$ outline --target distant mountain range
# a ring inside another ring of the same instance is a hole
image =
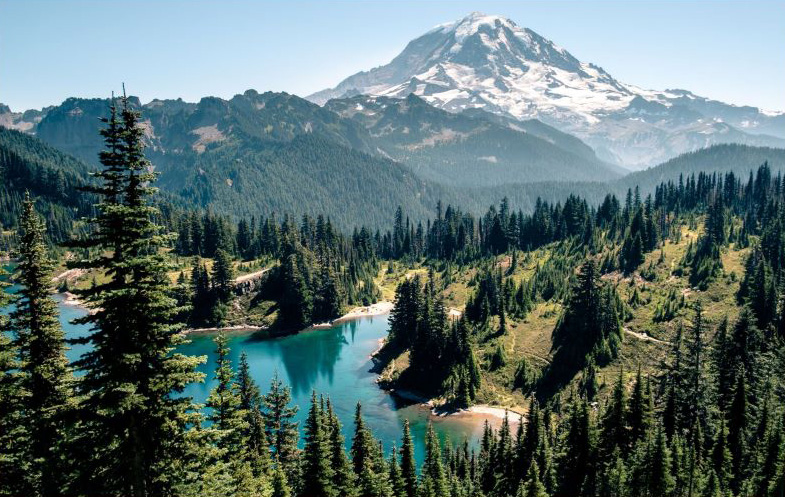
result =
[[[350,76],[334,88],[318,92],[306,98],[323,105],[332,99],[364,95],[402,98],[413,93],[435,107],[457,113],[477,108],[516,121],[536,119],[576,136],[592,146],[600,159],[632,169],[641,169],[690,151],[721,143],[737,143],[762,146],[781,147],[785,146],[785,114],[763,111],[754,107],[731,105],[701,97],[685,90],[650,91],[618,81],[599,66],[581,61],[546,38],[503,17],[473,13],[460,20],[438,26],[412,41],[389,64]]]
[[[776,169],[785,164],[785,116],[708,100],[684,91],[649,92],[617,81],[599,67],[581,62],[541,36],[506,19],[473,13],[462,20],[438,27],[410,43],[390,64],[350,77],[334,89],[311,95],[308,100],[289,94],[249,90],[230,99],[206,97],[195,103],[178,100],[129,101],[142,112],[148,156],[160,174],[159,186],[177,203],[211,208],[217,212],[241,216],[276,213],[306,214],[327,213],[344,229],[361,224],[386,225],[399,204],[414,218],[425,219],[439,200],[478,212],[504,197],[525,210],[539,197],[557,201],[574,192],[596,201],[609,192],[620,193],[637,184],[649,189],[662,180],[677,179],[680,173],[733,170],[745,174],[768,159]],[[59,105],[16,113],[0,103],[0,127],[4,127],[5,148],[31,149],[16,166],[12,195],[19,199],[23,185],[44,196],[51,185],[69,185],[97,163],[102,146],[99,118],[108,115],[109,99],[69,98]],[[632,175],[626,167],[641,167],[661,162],[665,164]],[[42,154],[50,157],[54,149],[66,155],[41,161]],[[64,179],[55,174],[59,168],[67,172]],[[41,172],[30,176],[23,166]]]
[[[477,109],[457,114],[432,107],[414,95],[404,99],[355,97],[343,100],[337,99],[322,107],[301,98],[284,93],[259,93],[249,90],[228,100],[208,96],[196,104],[179,100],[155,100],[143,105],[134,97],[131,103],[142,111],[150,153],[158,166],[177,166],[200,159],[205,152],[241,143],[259,148],[267,144],[288,142],[299,136],[311,135],[323,138],[334,144],[384,159],[393,159],[419,175],[446,184],[483,186],[549,180],[605,180],[621,176],[626,170],[601,161],[590,147],[576,138],[535,120],[513,122]],[[6,107],[0,109],[0,125],[35,134],[45,141],[89,162],[95,162],[102,143],[97,131],[98,118],[106,114],[109,100],[69,98],[60,105],[37,111],[13,113]]]

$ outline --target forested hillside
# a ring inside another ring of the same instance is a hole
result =
[[[87,184],[89,168],[86,164],[55,149],[28,135],[0,127],[0,239],[0,249],[8,249],[7,243],[2,235],[3,230],[15,227],[22,212],[23,194],[27,191],[35,196],[38,209],[46,219],[48,236],[55,241],[63,241],[70,235],[75,220],[82,215],[87,215],[91,209],[90,200],[78,191],[79,186]]]

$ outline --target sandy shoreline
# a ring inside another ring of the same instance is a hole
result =
[[[59,293],[64,296],[62,303],[65,305],[74,306],[83,308],[89,312],[89,310],[79,298],[74,294],[68,291]]]
[[[394,303],[390,301],[381,301],[368,306],[362,306],[354,308],[342,316],[332,321],[332,325],[340,322],[364,317],[384,315],[390,312],[394,308]]]
[[[251,333],[265,329],[264,327],[254,325],[240,324],[242,325],[237,325],[225,327],[215,327],[203,328],[187,329],[182,332],[186,334],[196,336],[206,336],[213,335],[217,333],[225,333],[230,335],[235,334]]]
[[[517,423],[523,413],[513,409],[483,404],[474,405],[464,409],[445,409],[434,404],[433,400],[410,390],[400,389],[391,389],[389,392],[399,397],[419,404],[421,407],[429,409],[432,415],[439,418],[464,418],[468,421],[481,421],[486,420],[500,422],[507,416],[510,423]]]
[[[382,315],[389,313],[393,306],[393,302],[382,301],[368,306],[362,306],[353,308],[352,310],[330,322],[314,324],[306,328],[295,333],[303,333],[311,330],[326,329],[343,322],[361,318]],[[224,327],[217,327],[193,329],[185,329],[184,333],[200,336],[209,335],[222,332],[226,332],[234,334],[251,333],[267,329],[266,327],[246,324]]]
[[[472,406],[467,409],[460,410],[447,415],[458,415],[456,416],[466,415],[474,417],[494,417],[502,420],[506,414],[510,422],[517,422],[523,414],[522,413],[511,409],[481,404]]]
[[[313,325],[303,331],[314,329],[326,329],[342,322],[357,319],[364,317],[369,317],[383,315],[389,313],[394,306],[393,302],[387,301],[381,301],[368,306],[361,306],[355,307],[345,314],[329,322],[319,323]]]

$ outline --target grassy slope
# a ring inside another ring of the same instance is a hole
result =
[[[619,358],[598,371],[601,398],[609,394],[621,367],[630,386],[639,365],[644,374],[656,375],[667,357],[679,323],[683,323],[686,331],[694,314],[690,306],[700,300],[708,330],[707,340],[712,340],[716,326],[726,316],[733,322],[739,311],[735,297],[743,271],[743,263],[749,252],[748,248],[738,250],[732,245],[722,250],[724,272],[702,292],[689,287],[689,270],[682,268],[682,261],[690,243],[695,243],[702,229],[703,219],[697,219],[698,230],[683,226],[681,239],[677,242],[666,241],[662,248],[648,254],[640,269],[652,268],[653,281],[644,280],[638,272],[628,278],[616,273],[603,276],[605,284],[614,284],[623,301],[628,302],[637,288],[640,303],[630,307],[632,316],[624,325],[624,338]],[[558,302],[539,302],[524,320],[507,319],[507,335],[477,343],[476,355],[483,370],[483,382],[476,402],[512,408],[519,411],[526,408],[528,401],[521,390],[512,390],[513,377],[523,357],[532,366],[543,367],[552,359],[552,333],[563,308]],[[443,292],[446,306],[460,310],[464,308],[467,298],[475,291],[470,282],[477,268],[454,268],[450,283]],[[551,247],[545,247],[519,257],[519,266],[511,276],[517,282],[531,277],[538,262],[541,266],[551,255]],[[655,311],[658,304],[666,301],[671,292],[684,297],[686,306],[677,311],[674,318],[665,322],[654,322]],[[396,263],[396,272],[380,280],[385,298],[389,298],[394,292],[395,283],[413,270],[399,267]],[[389,364],[382,374],[384,380],[394,379],[408,364],[408,351]],[[494,371],[488,371],[489,357],[501,341],[508,357],[506,365]],[[494,263],[509,267],[508,255],[497,258]],[[498,318],[493,318],[490,328],[498,327]],[[425,269],[418,267],[415,271],[426,273]],[[577,384],[579,377],[575,377],[572,384]]]

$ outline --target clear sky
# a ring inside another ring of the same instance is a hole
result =
[[[620,81],[652,89],[681,88],[730,103],[753,105],[772,110],[785,110],[785,1],[632,0],[624,1],[382,1],[204,1],[140,0],[134,1],[0,0],[0,100],[16,111],[58,103],[69,96],[107,96],[125,82],[129,92],[144,100],[181,97],[191,102],[208,95],[230,97],[247,89],[285,91],[303,96],[332,85],[355,72],[387,63],[412,39],[439,23],[455,20],[474,10],[506,16],[554,41],[584,61],[597,63]]]

